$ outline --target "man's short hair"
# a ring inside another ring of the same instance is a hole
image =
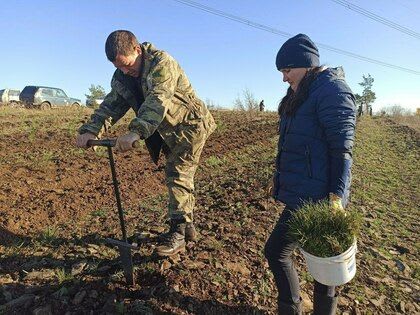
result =
[[[135,49],[139,44],[138,40],[132,32],[125,30],[116,30],[109,35],[106,41],[105,45],[105,49],[106,55],[109,61],[114,62],[118,54],[122,55],[127,56],[134,52]]]

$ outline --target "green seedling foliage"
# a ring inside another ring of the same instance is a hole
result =
[[[39,238],[39,240],[41,244],[52,244],[57,238],[57,229],[53,227],[47,227],[41,234]]]
[[[91,212],[91,216],[94,217],[106,217],[108,215],[108,211],[104,209],[97,209],[99,210],[95,210]]]
[[[227,129],[227,128],[226,124],[222,121],[216,121],[217,129],[216,127],[216,132],[221,133],[225,132]]]
[[[222,165],[224,162],[224,160],[216,156],[211,156],[206,160],[206,164],[211,167],[214,167]]]
[[[305,203],[298,211],[294,212],[289,223],[289,230],[288,237],[297,242],[302,249],[309,253],[318,257],[330,257],[338,255],[346,251],[353,243],[355,238],[359,234],[361,222],[361,218],[359,214],[355,212],[332,212],[327,201],[322,201],[315,203]]]
[[[66,272],[64,268],[60,268],[55,271],[58,281],[59,284],[62,284],[69,281],[72,281],[74,277],[71,273]]]

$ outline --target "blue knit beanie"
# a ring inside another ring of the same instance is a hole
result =
[[[303,34],[299,34],[287,40],[281,47],[277,54],[276,61],[276,66],[279,71],[286,68],[306,68],[319,66],[319,53],[317,48],[315,44],[307,35]]]

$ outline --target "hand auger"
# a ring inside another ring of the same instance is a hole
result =
[[[100,140],[89,140],[87,144],[89,148],[90,147],[95,146],[100,146],[107,147],[109,161],[111,170],[112,178],[120,223],[122,234],[122,241],[109,238],[106,238],[106,242],[117,246],[119,249],[121,261],[124,271],[125,278],[127,284],[132,285],[134,284],[133,264],[132,260],[131,249],[137,249],[137,246],[128,243],[125,224],[124,218],[124,214],[121,203],[121,199],[120,194],[115,165],[112,149],[116,143],[116,139],[102,139]]]

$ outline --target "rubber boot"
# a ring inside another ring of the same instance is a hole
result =
[[[302,303],[294,304],[289,304],[282,302],[278,301],[278,314],[281,315],[301,315],[302,313]]]
[[[313,315],[332,315],[336,314],[338,300],[338,296],[331,297],[326,295],[322,295],[315,293],[314,294],[314,310]]]
[[[197,239],[197,233],[193,222],[188,222],[186,223],[185,232],[185,241],[187,242],[192,241],[196,241]],[[171,230],[174,225],[170,224],[170,230],[167,232],[159,235],[158,238],[159,241],[164,242],[170,237],[173,232],[172,230]]]
[[[171,220],[171,227],[168,233],[167,237],[161,246],[157,247],[156,251],[158,256],[165,257],[174,255],[180,252],[185,251],[185,246],[186,244],[185,239],[185,235],[186,223],[181,221]]]

